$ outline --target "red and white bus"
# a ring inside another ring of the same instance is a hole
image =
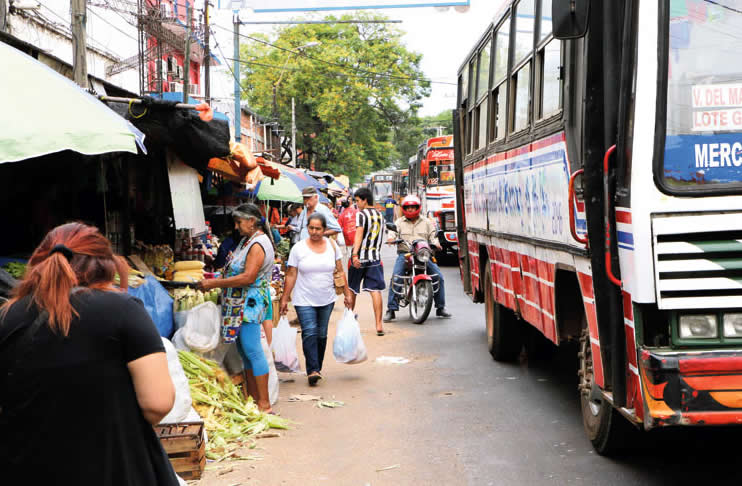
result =
[[[458,251],[458,238],[456,229],[455,208],[454,161],[453,138],[452,134],[428,139],[419,146],[417,156],[410,159],[409,165],[410,183],[410,193],[418,196],[421,200],[423,214],[436,221],[439,229],[439,238],[444,254],[457,255]]]
[[[519,0],[506,3],[461,66],[455,122],[456,181],[461,265],[464,286],[476,302],[485,302],[488,349],[496,360],[514,360],[521,350],[529,325],[555,345],[579,342],[579,385],[585,429],[598,453],[607,454],[620,447],[628,423],[643,429],[663,426],[740,424],[742,418],[742,175],[742,0],[632,0],[618,1]]]

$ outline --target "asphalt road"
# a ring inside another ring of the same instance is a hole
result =
[[[493,361],[486,349],[483,305],[473,304],[463,292],[456,266],[442,267],[446,281],[448,307],[455,317],[447,320],[431,317],[422,327],[411,323],[404,308],[394,323],[386,324],[387,336],[376,337],[369,296],[360,297],[357,312],[370,359],[359,365],[340,365],[332,359],[330,341],[322,382],[315,388],[308,387],[305,376],[281,374],[281,399],[274,408],[295,424],[279,438],[263,439],[246,454],[260,460],[213,465],[200,485],[338,485],[342,486],[417,485],[622,485],[739,484],[742,480],[738,465],[739,430],[679,429],[639,435],[628,454],[611,459],[595,454],[583,431],[576,385],[576,350],[565,348],[548,361],[533,361],[524,356],[518,363],[504,364]],[[320,409],[311,402],[292,402],[287,399],[301,392],[345,402],[344,408]],[[342,298],[331,319],[330,336],[342,312]],[[410,359],[406,364],[383,364],[384,356]],[[385,268],[391,269],[394,255],[389,248],[384,253]]]
[[[620,457],[608,458],[597,455],[583,431],[577,388],[576,365],[576,349],[570,348],[558,349],[553,359],[532,362],[525,355],[515,364],[496,363],[487,352],[483,304],[473,304],[463,291],[457,266],[442,267],[446,282],[448,306],[455,315],[450,321],[431,319],[411,344],[421,352],[436,353],[436,380],[440,386],[450,388],[455,394],[450,400],[435,401],[434,420],[438,425],[434,430],[421,428],[419,433],[444,442],[457,452],[459,461],[464,464],[465,480],[460,484],[479,485],[565,484],[607,485],[728,484],[742,484],[737,452],[742,430],[690,429],[662,430],[638,434],[629,452]],[[416,325],[399,322],[399,326]]]

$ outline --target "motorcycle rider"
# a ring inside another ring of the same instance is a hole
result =
[[[440,244],[437,237],[437,227],[430,219],[420,216],[421,202],[416,195],[408,195],[402,200],[401,209],[403,216],[394,221],[398,231],[398,238],[403,240],[409,244],[418,239],[424,239],[440,251]],[[404,274],[405,268],[405,253],[399,253],[393,269],[392,283],[388,296],[387,311],[384,317],[383,322],[390,322],[396,317],[395,312],[399,309],[398,296],[394,289],[400,289],[403,284],[398,277]],[[430,260],[427,264],[427,272],[433,279],[438,281],[438,291],[434,295],[434,301],[436,309],[436,316],[443,318],[450,318],[451,314],[445,309],[445,301],[444,278],[438,266]],[[395,240],[391,238],[387,243],[391,243]],[[401,243],[397,250],[403,249]]]

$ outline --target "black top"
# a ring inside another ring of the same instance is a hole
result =
[[[14,305],[0,324],[0,471],[6,484],[50,485],[54,484],[87,485],[175,486],[179,483],[153,429],[145,419],[138,404],[127,363],[150,354],[165,351],[158,331],[139,300],[122,293],[87,290],[72,295],[71,300],[80,317],[72,320],[69,336],[65,338],[53,332],[46,323],[39,328],[30,346],[19,350],[15,343],[38,315],[36,307],[28,308],[29,298],[23,299]]]

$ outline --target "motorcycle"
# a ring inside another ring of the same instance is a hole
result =
[[[409,314],[414,323],[421,324],[427,319],[432,308],[435,293],[438,292],[439,282],[427,273],[427,262],[435,261],[433,250],[426,239],[416,239],[410,243],[401,239],[397,239],[388,243],[403,247],[399,252],[405,254],[405,270],[403,275],[397,277],[397,283],[393,275],[390,285],[390,290],[399,296],[399,307],[405,307],[409,305]],[[397,226],[392,223],[386,223],[387,229],[398,234]]]

